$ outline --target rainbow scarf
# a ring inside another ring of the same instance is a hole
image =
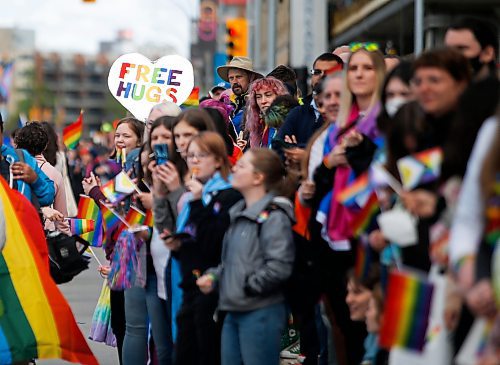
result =
[[[0,254],[0,363],[7,364],[26,361],[33,358],[45,359],[60,358],[70,362],[86,364],[98,364],[79,329],[68,304],[50,276],[48,265],[45,236],[36,211],[27,199],[15,191],[10,189],[4,179],[0,179],[0,199],[3,204],[6,226],[6,243]]]
[[[389,274],[389,278],[383,320],[380,332],[380,345],[382,348],[389,349],[394,346],[402,347],[418,351],[422,351],[425,344],[426,335],[434,285],[420,278],[416,275],[405,272],[394,271]]]
[[[500,239],[500,173],[495,183],[494,188],[494,193],[492,197],[488,199],[487,203],[486,212],[486,220],[487,220],[485,236],[486,242],[490,245],[494,247],[497,245]]]
[[[67,148],[73,151],[77,146],[81,138],[83,129],[83,110],[82,110],[77,120],[73,123],[63,129],[63,141]]]

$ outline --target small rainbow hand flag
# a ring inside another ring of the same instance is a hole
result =
[[[368,172],[365,172],[357,178],[348,186],[342,190],[337,193],[336,198],[342,205],[351,206],[357,203],[358,198],[368,194],[370,192],[371,188]]]
[[[100,203],[102,216],[103,218],[104,224],[104,228],[106,232],[111,232],[120,222],[124,222],[123,218],[116,213],[113,209],[105,204],[101,201]]]
[[[136,184],[135,184],[125,171],[121,171],[115,178],[115,188],[116,192],[120,193],[127,194],[127,195],[132,193],[135,191],[140,193],[140,191]]]
[[[373,255],[368,243],[366,240],[359,240],[357,245],[355,262],[354,271],[355,275],[358,279],[362,280],[366,278],[369,272],[372,261],[372,257]]]
[[[114,232],[113,237],[117,239],[120,233],[125,229],[131,227],[135,225],[143,225],[146,217],[146,214],[139,209],[131,205],[129,210],[126,215],[125,220],[126,223],[122,222],[117,230]]]
[[[181,108],[189,108],[198,107],[199,105],[199,87],[194,87],[188,98],[182,103]]]
[[[97,247],[101,247],[105,242],[105,238],[103,230],[103,225],[102,216],[99,208],[92,198],[84,195],[80,195],[80,201],[79,199],[77,218],[81,219],[90,220],[94,220],[94,230],[90,232],[82,234],[81,237],[87,241],[92,246]]]
[[[146,212],[146,217],[143,223],[143,224],[149,226],[147,227],[153,228],[154,222],[153,213],[152,209],[147,209]]]
[[[379,343],[382,348],[389,349],[395,346],[415,350],[421,352],[425,344],[426,335],[429,319],[434,285],[415,274],[398,271],[392,271],[389,275],[389,280],[388,285],[383,319],[380,332]]]
[[[127,196],[127,194],[122,194],[116,191],[115,185],[115,181],[114,180],[110,180],[105,184],[100,187],[101,191],[105,196],[108,201],[113,205],[119,202]]]
[[[67,148],[73,151],[77,146],[81,138],[83,129],[83,110],[81,110],[80,114],[77,120],[73,123],[63,129],[63,141]]]
[[[361,210],[354,218],[351,223],[351,227],[354,237],[359,237],[363,233],[369,233],[368,231],[372,230],[376,228],[376,216],[380,213],[380,209],[378,199],[376,193],[372,192],[365,206]]]
[[[439,177],[440,173],[443,156],[442,150],[439,148],[433,148],[412,155],[403,157],[397,161],[397,165],[401,180],[405,189],[410,190],[423,183],[427,183],[435,180]]]
[[[92,219],[82,219],[68,218],[69,223],[71,232],[74,235],[80,235],[91,232],[95,230],[95,221]]]

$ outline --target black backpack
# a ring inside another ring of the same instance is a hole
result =
[[[89,268],[90,257],[84,256],[83,254],[90,244],[87,241],[78,236],[69,236],[63,233],[55,231],[47,234],[46,237],[48,247],[49,255],[50,273],[56,284],[60,284],[70,282],[76,275]],[[80,248],[76,245],[81,245]]]

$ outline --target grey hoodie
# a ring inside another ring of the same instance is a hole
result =
[[[230,210],[231,223],[224,237],[221,264],[218,268],[207,271],[216,276],[219,287],[219,309],[226,311],[250,311],[284,301],[283,285],[291,274],[295,255],[295,251],[291,228],[294,217],[292,204],[287,198],[277,197],[270,193],[247,209],[244,200],[239,201]],[[275,207],[270,209],[271,204]]]

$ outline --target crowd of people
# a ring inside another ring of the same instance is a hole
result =
[[[155,105],[145,123],[129,116],[119,120],[111,133],[97,132],[93,141],[82,140],[77,150],[64,152],[51,124],[31,122],[11,134],[14,147],[2,144],[1,175],[38,208],[46,229],[70,233],[65,217],[74,217],[80,193],[88,195],[99,205],[108,199],[100,187],[124,170],[137,185],[139,190],[114,207],[125,216],[131,206],[153,211],[154,228],[134,235],[146,243],[137,247],[142,277],[126,289],[110,291],[112,330],[115,336],[120,364],[144,364],[149,360],[162,364],[276,365],[285,360],[290,363],[356,365],[360,364],[453,363],[459,358],[477,320],[485,319],[488,328],[482,347],[473,353],[471,364],[500,364],[500,251],[499,247],[500,151],[500,84],[497,73],[498,31],[484,20],[466,18],[448,27],[442,48],[430,49],[417,56],[385,57],[377,43],[354,43],[317,56],[310,72],[311,95],[301,96],[293,69],[281,65],[265,76],[255,71],[249,58],[237,56],[216,71],[231,87],[216,85],[196,108],[182,109],[169,101]],[[435,284],[433,300],[443,302],[420,320],[443,325],[438,329],[439,346],[427,346],[437,339],[429,335],[420,353],[380,342],[381,329],[387,325],[387,276],[393,272],[418,272],[424,280]],[[409,186],[399,164],[403,158],[436,149],[441,157],[437,171],[430,179],[418,178]],[[367,203],[357,195],[351,205],[340,199],[363,176],[369,176],[371,195],[379,209],[367,225],[355,226]],[[110,263],[98,269],[103,276],[109,275],[119,237],[106,231],[106,256]],[[283,345],[292,328],[299,333],[299,352]],[[166,144],[169,158],[161,161],[156,151]],[[393,212],[393,220],[386,225],[378,217]],[[383,177],[374,178],[375,165]]]

